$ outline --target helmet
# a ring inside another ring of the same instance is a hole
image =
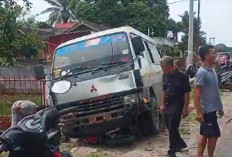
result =
[[[18,100],[20,101],[17,101],[13,104],[11,108],[11,112],[12,118],[11,125],[16,125],[20,120],[21,119],[26,116],[29,115],[36,113],[37,109],[37,105],[34,103],[30,101],[22,100]]]

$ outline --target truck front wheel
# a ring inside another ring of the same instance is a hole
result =
[[[150,124],[152,132],[152,133],[157,134],[164,130],[165,126],[164,120],[164,116],[163,113],[161,113],[157,106],[157,103],[155,97],[151,95],[150,97],[150,101],[148,107],[149,105],[149,111],[148,115],[150,120]]]
[[[150,102],[147,105],[147,110],[140,115],[137,120],[137,124],[135,128],[136,131],[138,136],[144,136],[152,134],[157,134],[162,131],[165,127],[164,118],[163,114],[159,112],[156,101],[155,96],[151,96],[150,98]]]

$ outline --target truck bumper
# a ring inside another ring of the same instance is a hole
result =
[[[134,113],[132,108],[128,109],[130,108],[119,111],[106,113],[99,115],[94,115],[90,117],[87,117],[75,119],[70,120],[63,123],[63,132],[66,136],[75,138],[86,137],[93,136],[91,135],[97,136],[101,136],[112,130],[119,128],[127,128],[133,124],[134,117]],[[87,122],[84,124],[80,124],[80,120],[81,121]]]

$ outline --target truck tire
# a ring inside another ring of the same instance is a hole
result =
[[[134,135],[132,135],[128,134],[130,135],[125,135],[119,138],[105,140],[104,143],[109,146],[116,146],[129,145],[133,144],[133,143],[136,139]]]
[[[164,118],[163,112],[162,114],[158,109],[156,99],[154,95],[152,95],[150,96],[149,109],[150,109],[149,112],[148,117],[149,115],[150,121],[151,130],[153,134],[157,134],[163,131],[165,127]]]
[[[70,152],[64,151],[60,154],[62,154],[62,157],[73,157]]]
[[[139,116],[137,120],[136,126],[134,128],[135,135],[139,138],[141,138],[141,137],[153,134],[157,134],[161,132],[165,128],[164,117],[162,113],[161,114],[157,108],[157,105],[156,100],[154,95],[152,96],[151,94],[150,99],[150,101],[147,105],[147,111],[144,112],[140,115]]]

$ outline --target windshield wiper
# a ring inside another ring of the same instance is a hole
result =
[[[76,74],[75,75],[86,73],[92,71],[92,67],[88,67],[78,66],[70,69],[69,68],[69,72],[68,72],[63,76],[60,77],[59,80],[64,78],[68,76],[72,73],[72,75]],[[80,70],[86,70],[84,71],[82,71],[78,73],[75,73]],[[84,69],[89,69],[87,70]]]
[[[102,64],[96,68],[92,70],[92,74],[97,71],[102,69],[115,66],[123,64],[130,63],[131,61],[127,62],[114,62],[104,63]]]
[[[118,65],[128,63],[131,61],[127,62],[122,62],[124,61],[120,62],[111,62],[101,64],[103,65]]]
[[[92,74],[97,71],[102,69],[108,67],[107,65],[103,65],[103,64],[99,66],[91,71]]]

